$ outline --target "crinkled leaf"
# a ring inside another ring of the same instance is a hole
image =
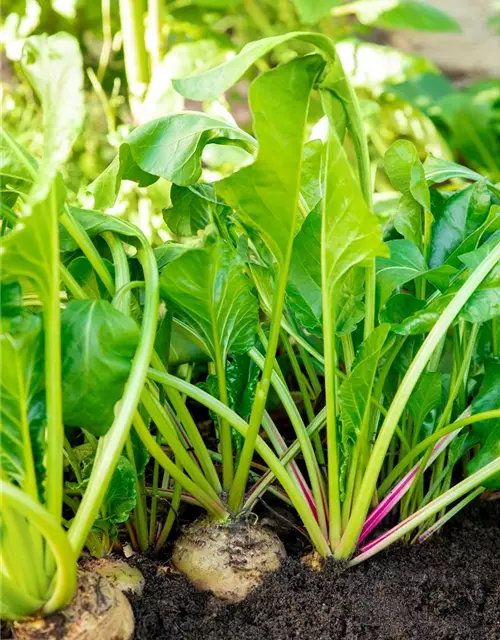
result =
[[[213,216],[213,210],[215,206],[213,202],[215,195],[213,185],[200,183],[195,185],[187,187],[183,187],[173,184],[171,190],[171,198],[172,206],[164,211],[164,218],[167,225],[174,234],[181,237],[188,237],[196,235],[198,231],[204,229],[209,223]]]
[[[112,307],[110,303],[104,300],[71,301],[61,315],[61,349],[63,409],[64,422],[69,426],[85,428],[95,435],[104,435],[113,422],[115,404],[121,397],[129,373],[139,337],[139,330],[133,319]]]
[[[396,240],[387,242],[387,246],[390,251],[390,258],[381,257],[377,259],[377,271],[376,275],[378,298],[380,307],[383,306],[393,291],[398,287],[420,276],[426,272],[427,268],[425,261],[419,249],[410,240]]]
[[[212,241],[202,248],[189,249],[177,258],[168,263],[161,273],[160,283],[162,295],[176,316],[188,324],[203,340],[207,349],[214,359],[220,355],[223,359],[230,349],[236,353],[244,353],[250,349],[254,343],[258,317],[258,302],[252,290],[251,282],[243,272],[243,263],[230,247],[220,241]]]
[[[124,456],[120,456],[110,482],[102,505],[106,520],[114,524],[122,523],[127,521],[131,511],[135,508],[137,496],[133,468],[129,460]]]

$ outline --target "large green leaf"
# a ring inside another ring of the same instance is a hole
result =
[[[144,187],[152,184],[161,177],[181,186],[187,186],[196,183],[201,175],[201,155],[208,144],[230,144],[242,147],[250,152],[254,152],[255,142],[251,136],[231,122],[199,112],[184,112],[160,118],[137,127],[120,147],[119,154],[102,174],[90,185],[89,190],[94,195],[94,208],[108,208],[114,204],[120,187],[121,180],[131,180]]]
[[[290,242],[295,230],[299,199],[302,157],[308,104],[312,87],[324,67],[324,61],[319,55],[294,60],[258,77],[251,86],[249,100],[254,119],[254,126],[259,144],[257,159],[254,163],[217,183],[216,190],[236,211],[237,215],[246,226],[256,230],[280,264],[286,263]]]
[[[429,4],[413,0],[360,0],[349,4],[349,8],[363,24],[389,29],[413,29],[419,31],[444,32],[453,32],[460,31],[460,27],[454,20],[441,10]]]
[[[166,265],[161,274],[160,283],[162,295],[173,312],[202,338],[207,349],[214,359],[224,361],[225,357],[230,349],[235,353],[246,353],[254,343],[258,319],[258,302],[252,290],[251,282],[243,272],[243,262],[230,247],[220,241],[210,240],[204,248],[190,249]]]
[[[398,287],[420,276],[426,272],[427,268],[425,261],[419,249],[410,240],[395,240],[387,242],[387,246],[390,252],[390,257],[387,258],[381,257],[377,259],[377,288],[380,308],[384,305],[391,293]]]
[[[322,329],[322,303],[321,280],[321,213],[318,207],[309,214],[294,240],[292,256],[287,287],[287,304],[299,324],[309,332],[321,337]],[[337,298],[336,334],[341,335],[353,332],[364,315],[364,306],[363,302],[364,288],[363,274],[361,270],[353,269],[348,274],[341,285]]]
[[[139,331],[135,322],[128,316],[113,308],[109,302],[102,300],[71,301],[61,315],[62,329],[61,333],[63,413],[65,425],[84,428],[97,435],[104,435],[113,422],[115,404],[121,398],[139,338]]]
[[[37,496],[37,485],[42,481],[45,420],[45,404],[39,394],[43,379],[43,361],[42,322],[39,316],[33,315],[17,319],[12,325],[10,333],[0,334],[0,387],[2,400],[0,404],[0,457],[3,470],[7,477],[15,482],[33,496]]]

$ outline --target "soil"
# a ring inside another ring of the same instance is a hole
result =
[[[245,640],[437,640],[500,640],[500,504],[498,500],[493,502],[479,501],[440,533],[421,545],[397,545],[352,569],[333,561],[326,562],[322,574],[310,569],[298,557],[298,549],[305,549],[295,528],[285,541],[290,554],[280,570],[270,576],[241,603],[230,605],[194,588],[183,576],[176,573],[167,564],[137,557],[137,563],[147,578],[143,595],[130,597],[136,620],[135,640],[219,640],[224,637]]]

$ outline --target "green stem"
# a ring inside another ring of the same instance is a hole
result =
[[[396,541],[440,511],[463,496],[465,494],[483,484],[489,478],[500,472],[500,456],[481,469],[462,481],[395,527],[381,538],[378,544],[374,544],[366,551],[353,559],[350,563],[351,566],[358,564],[372,556]]]
[[[162,530],[159,536],[155,547],[155,551],[158,552],[162,549],[170,533],[176,519],[181,501],[182,487],[180,483],[176,481],[174,488],[170,508]]]
[[[46,298],[44,302],[44,335],[45,371],[45,382],[47,410],[46,478],[47,508],[58,522],[62,515],[64,430],[62,408],[61,369],[61,343],[60,335],[61,331],[59,294],[60,290],[58,209],[55,190],[51,187],[50,196],[50,203],[51,215],[47,217],[47,223],[52,226],[50,236],[52,243],[50,257],[52,263],[50,267],[50,280]]]
[[[142,327],[139,345],[133,360],[130,374],[113,423],[108,432],[101,440],[103,444],[100,454],[94,465],[88,486],[77,514],[73,521],[68,534],[72,545],[77,554],[81,551],[98,512],[116,465],[124,447],[135,412],[140,400],[153,350],[156,331],[159,300],[159,285],[156,259],[145,237],[141,234],[140,239],[143,248],[139,250],[138,256],[144,271],[144,278],[147,284],[146,289]]]
[[[319,527],[303,495],[297,488],[283,465],[270,448],[261,438],[257,436],[255,444],[255,449],[281,484],[292,501],[308,532],[312,542],[322,556],[330,555],[328,544]],[[212,396],[201,389],[185,381],[170,374],[157,371],[149,368],[148,377],[157,382],[171,386],[177,390],[195,400],[215,413],[224,417],[242,436],[246,438],[250,427],[242,418],[228,407]]]
[[[60,278],[66,288],[73,298],[79,300],[83,300],[88,297],[83,289],[66,267],[61,263],[59,265]]]
[[[220,450],[222,457],[222,485],[225,492],[230,492],[234,476],[232,438],[230,426],[225,419],[220,419]],[[226,381],[225,358],[217,347],[216,352],[215,367],[218,381],[219,395],[220,399],[225,405],[229,406],[229,402]]]
[[[218,498],[215,499],[207,493],[197,484],[190,479],[165,453],[161,447],[150,434],[139,413],[136,413],[134,420],[134,428],[141,440],[148,450],[151,456],[158,460],[159,464],[178,482],[192,495],[193,495],[207,512],[216,520],[223,520],[228,519],[229,515]]]
[[[229,493],[228,502],[229,508],[234,512],[238,512],[241,508],[257,438],[262,421],[273,372],[276,353],[278,345],[287,284],[288,272],[293,244],[293,229],[292,229],[284,262],[281,266],[277,287],[274,297],[271,323],[266,354],[262,376],[256,386],[255,396],[249,421],[248,431],[240,457],[233,484]]]
[[[145,497],[142,493],[142,486],[138,474],[131,437],[129,436],[126,442],[126,451],[128,459],[132,466],[137,499],[136,502],[136,506],[134,510],[136,535],[139,547],[142,552],[146,551],[148,547],[148,539],[147,518],[145,504]]]
[[[480,264],[472,273],[445,309],[428,335],[411,364],[399,387],[380,430],[369,460],[360,489],[359,496],[354,505],[349,523],[335,552],[336,557],[340,559],[349,557],[354,550],[370,505],[371,498],[375,490],[378,477],[389,445],[399,420],[408,400],[433,352],[466,302],[495,265],[500,258],[500,243]]]
[[[162,40],[163,34],[162,34],[164,19],[164,0],[148,0],[147,35],[146,40],[151,62],[151,68],[153,72],[160,64],[163,53]]]
[[[66,230],[78,245],[102,281],[106,289],[110,295],[114,295],[114,285],[112,277],[99,253],[87,234],[76,219],[73,217],[69,208],[65,206],[65,211],[60,218],[60,222],[62,223]]]
[[[143,0],[119,0],[120,17],[125,63],[125,68],[129,93],[129,100],[132,113],[135,119],[138,120],[140,105],[150,79],[148,63],[148,56],[145,44],[144,15]]]
[[[43,613],[48,614],[62,608],[68,604],[72,598],[76,587],[76,557],[69,543],[65,532],[54,517],[46,510],[20,489],[4,481],[0,481],[0,495],[2,503],[6,504],[18,511],[35,527],[39,530],[46,540],[55,560],[57,568],[50,596],[43,608]],[[29,612],[34,614],[36,610]]]

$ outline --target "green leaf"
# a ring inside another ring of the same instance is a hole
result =
[[[116,467],[114,471],[105,496],[102,507],[105,515],[105,520],[109,521],[114,524],[122,523],[127,521],[132,510],[135,508],[137,496],[133,468],[129,460],[124,456],[120,456]]]
[[[459,178],[461,179],[475,181],[484,179],[484,177],[468,168],[450,161],[441,159],[429,154],[424,163],[424,168],[427,181],[429,185],[445,182],[449,180]]]
[[[398,287],[422,275],[428,270],[424,259],[420,251],[413,243],[408,240],[394,240],[386,243],[390,251],[390,258],[377,258],[377,286],[379,305],[383,306],[393,291]]]
[[[312,3],[311,0],[293,0],[296,9],[301,23],[306,24],[312,24],[317,22],[322,17],[329,13],[332,8],[341,4],[341,0],[316,0]]]
[[[107,209],[113,205],[118,194],[122,179],[137,182],[139,186],[148,186],[162,178],[181,186],[187,186],[196,183],[201,175],[201,157],[206,146],[210,144],[230,144],[238,146],[252,153],[256,143],[251,136],[230,122],[199,112],[182,112],[154,120],[136,128],[119,148],[119,154],[102,174],[89,186],[88,191],[94,195],[94,207]]]
[[[89,260],[83,256],[79,256],[70,262],[68,266],[68,270],[85,292],[91,298],[105,298],[108,294],[105,286],[93,268]],[[103,261],[113,278],[114,276],[114,264],[104,258]]]
[[[42,103],[44,140],[43,157],[40,166],[40,177],[46,190],[54,178],[59,167],[65,162],[82,127],[84,116],[83,73],[83,62],[77,39],[64,32],[49,36],[32,36],[26,40],[21,64],[24,72]],[[46,192],[41,189],[40,198],[45,198]]]
[[[0,287],[0,305],[2,328],[4,324],[10,324],[10,320],[20,315],[22,310],[22,306],[23,302],[22,297],[22,290],[20,284],[17,282],[13,282],[9,283],[2,283]]]
[[[66,425],[85,428],[95,435],[104,435],[113,422],[115,404],[120,399],[130,371],[131,363],[139,338],[139,330],[133,319],[113,308],[109,302],[102,300],[71,301],[61,315],[61,325],[63,417]]]
[[[14,187],[18,187],[24,193],[28,193],[34,178],[34,172],[36,172],[38,165],[37,161],[0,126],[0,174],[2,183],[6,182]],[[32,171],[28,168],[31,167]]]
[[[479,453],[474,456],[467,466],[468,474],[478,470],[500,455],[500,419],[494,419],[477,422],[472,425],[468,441],[469,447],[479,444],[481,445]],[[485,368],[485,374],[479,392],[472,403],[472,413],[475,414],[500,408],[500,358],[491,357],[487,362]],[[488,481],[487,488],[500,490],[500,476],[495,476]]]
[[[355,442],[360,430],[372,391],[379,361],[381,357],[383,348],[390,330],[390,324],[381,324],[372,332],[359,348],[351,374],[341,385],[339,391],[339,397],[342,425],[342,442],[345,450]]]
[[[419,247],[422,242],[422,207],[414,198],[411,194],[401,195],[394,219],[394,227],[404,238],[412,242],[415,246]]]
[[[1,333],[0,338],[0,388],[2,400],[0,404],[0,457],[3,470],[7,477],[23,488],[28,493],[37,498],[37,484],[41,486],[43,471],[44,436],[46,419],[44,398],[38,392],[41,388],[43,376],[43,346],[41,317],[34,315],[19,318],[12,325],[10,333]]]
[[[236,211],[238,217],[246,226],[256,230],[280,265],[286,263],[289,244],[295,230],[299,199],[301,168],[307,110],[311,90],[314,83],[324,66],[324,62],[320,56],[314,55],[292,61],[258,77],[251,85],[249,100],[254,119],[254,126],[259,144],[258,154],[254,163],[217,183],[216,190]]]
[[[226,380],[230,404],[231,408],[246,421],[249,418],[251,411],[260,370],[250,357],[246,354],[242,355],[235,355],[228,361],[226,369]]]
[[[479,289],[475,291],[464,306],[461,312],[461,318],[469,322],[478,323],[486,322],[495,318],[500,317],[500,287],[495,288]]]
[[[442,374],[439,372],[424,372],[420,378],[417,386],[410,397],[408,404],[408,408],[413,418],[414,424],[414,429],[418,433],[431,412],[433,412],[442,404]]]
[[[452,143],[460,153],[475,170],[488,172],[496,180],[500,178],[500,142],[497,136],[492,135],[492,128],[495,116],[492,106],[486,102],[476,99],[465,93],[457,93],[445,97],[440,103],[442,111],[442,118],[451,130]]]
[[[359,0],[348,5],[351,10],[363,24],[389,29],[411,29],[419,31],[442,32],[458,32],[460,28],[456,21],[439,9],[429,4],[412,0]]]
[[[198,231],[204,229],[209,223],[213,216],[213,210],[215,206],[213,202],[215,195],[213,185],[200,183],[189,187],[181,187],[173,184],[171,190],[171,198],[172,206],[168,209],[164,209],[164,218],[170,230],[176,235],[182,237],[190,237],[196,235]]]
[[[301,173],[301,193],[310,212],[318,203],[321,198],[321,187],[320,183],[321,171],[321,164],[324,153],[324,146],[322,140],[317,139],[307,142],[304,146]]]
[[[386,322],[392,325],[399,325],[425,307],[425,301],[420,300],[409,294],[396,294],[389,299],[379,315],[381,322]]]
[[[309,332],[321,338],[322,332],[322,313],[321,268],[320,262],[321,254],[321,215],[319,207],[309,214],[294,240],[292,256],[287,287],[287,304],[299,324]],[[364,289],[363,270],[353,269],[347,275],[342,282],[337,299],[336,334],[341,335],[353,332],[364,316],[364,306],[363,301]]]
[[[417,151],[414,145],[410,141],[404,140],[399,140],[393,143],[384,156],[384,168],[393,186],[404,195],[411,195],[424,209],[430,209],[430,196],[428,187],[425,178],[425,174],[423,166],[419,159]]]
[[[453,255],[456,250],[461,247],[468,236],[485,222],[489,211],[490,195],[484,182],[478,182],[444,199],[433,198],[433,213],[435,220],[433,226],[430,246],[429,263],[430,267],[434,268],[446,263],[455,266],[459,265],[457,254]],[[466,247],[463,252],[467,251]]]
[[[244,274],[242,260],[226,245],[219,241],[211,241],[203,248],[190,249],[166,265],[161,274],[160,280],[161,294],[176,316],[186,323],[202,338],[207,350],[215,360],[219,358],[223,361],[230,349],[235,353],[244,353],[250,349],[254,342],[258,319],[258,303],[252,289],[250,280]]]

